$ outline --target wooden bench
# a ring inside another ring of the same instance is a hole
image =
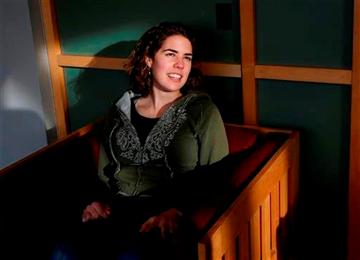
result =
[[[200,208],[190,216],[199,232],[198,253],[199,259],[280,259],[281,243],[287,239],[287,223],[292,221],[296,205],[298,178],[299,137],[296,131],[283,130],[226,124],[226,129],[231,153],[239,153],[245,150],[250,151],[240,159],[233,171],[229,186],[216,204]],[[99,149],[99,127],[95,124],[87,126],[7,167],[0,171],[0,259],[18,259],[24,256],[39,259],[47,259],[56,240],[56,236],[73,222],[81,214],[81,192],[85,185],[82,180],[89,174],[96,174]]]

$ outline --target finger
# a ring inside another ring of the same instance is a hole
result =
[[[106,205],[105,210],[106,214],[109,215],[111,214],[111,207],[108,205]]]
[[[110,207],[109,205],[97,202],[89,205],[89,207],[88,207],[91,212],[93,219],[96,219],[101,217],[103,218],[107,218],[110,214]]]
[[[95,208],[97,218],[98,217],[106,218],[108,217],[108,213],[105,211],[107,210],[101,207],[96,207],[98,208]]]
[[[109,216],[111,212],[111,210],[110,206],[106,204],[102,204],[101,207],[102,216],[105,218]]]
[[[172,221],[171,224],[171,229],[170,227],[171,233],[173,233],[177,230],[178,224],[178,222],[176,221]]]
[[[100,212],[99,207],[96,203],[93,203],[89,205],[85,208],[84,212],[86,212],[87,218],[87,220],[92,220],[97,219],[101,216]]]
[[[171,235],[174,231],[174,225],[173,221],[170,221],[169,226],[168,224],[169,229],[168,227],[168,231]]]
[[[169,229],[168,223],[167,225],[166,221],[162,220],[164,221],[162,221],[159,223],[159,227],[161,232],[161,236],[164,240],[165,239]]]
[[[88,218],[87,214],[85,213],[82,214],[82,219],[81,217],[82,222],[87,222]]]
[[[99,215],[96,209],[97,208],[91,205],[89,205],[85,210],[89,216],[89,219],[94,219],[98,218],[98,214]]]
[[[140,229],[140,232],[148,232],[157,225],[155,225],[156,222],[156,218],[154,217],[152,217],[147,220],[147,221],[143,223]]]
[[[82,215],[82,222],[84,222],[84,223],[90,220],[91,216],[87,211],[84,211]]]
[[[146,222],[142,224],[140,228],[139,232],[147,232],[147,224],[148,226],[147,222]]]
[[[102,217],[104,217],[104,211],[102,205],[99,203],[93,203],[91,204],[86,208],[91,214],[94,219],[95,219],[101,216]]]

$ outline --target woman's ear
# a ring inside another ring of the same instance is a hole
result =
[[[152,59],[150,57],[146,56],[145,58],[145,62],[148,67],[151,68],[152,64]]]

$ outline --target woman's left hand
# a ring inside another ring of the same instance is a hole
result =
[[[160,229],[162,238],[165,238],[167,233],[172,233],[176,230],[178,223],[179,219],[182,215],[178,210],[174,208],[170,208],[156,216],[151,217],[146,221],[143,223],[140,229],[140,232],[148,232],[155,228],[159,228]]]

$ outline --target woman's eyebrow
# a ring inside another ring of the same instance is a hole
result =
[[[171,52],[178,53],[178,51],[174,49],[168,48],[169,49],[164,49],[163,52],[170,51]]]
[[[180,53],[178,51],[174,49],[169,48],[164,50],[161,52],[171,51],[169,52]],[[185,53],[184,55],[188,56],[192,56],[194,54],[190,53]]]

